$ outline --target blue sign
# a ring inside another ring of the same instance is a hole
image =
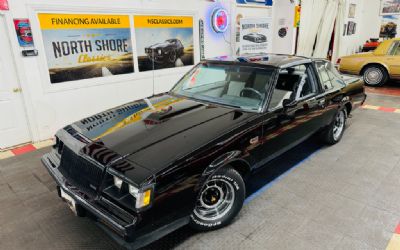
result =
[[[255,5],[272,6],[273,4],[273,0],[237,0],[235,1],[239,4],[248,4]]]

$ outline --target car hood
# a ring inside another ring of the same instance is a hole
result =
[[[81,120],[72,125],[77,132],[99,144],[103,145],[124,158],[146,168],[155,173],[167,166],[176,159],[183,157],[198,148],[225,134],[251,117],[256,113],[241,112],[234,109],[200,102],[185,98],[176,97],[166,94],[162,95],[137,101],[120,106]]]
[[[171,44],[167,42],[162,42],[164,43],[157,43],[148,47],[149,48],[153,49],[160,48],[164,48],[169,46]]]

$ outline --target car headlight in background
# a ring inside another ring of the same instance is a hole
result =
[[[162,54],[162,50],[160,49],[158,49],[158,54],[161,55]]]
[[[151,201],[151,192],[152,192],[150,188],[142,191],[132,185],[129,184],[129,193],[136,198],[136,205],[135,203],[136,208],[142,208],[149,205]]]

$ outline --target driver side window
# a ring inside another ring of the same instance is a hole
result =
[[[290,100],[300,100],[316,93],[317,90],[312,80],[311,66],[308,64],[303,64],[301,65],[293,66],[281,70],[279,74],[278,80],[276,85],[270,102],[269,109],[273,109],[275,108],[282,107],[283,100],[287,99]]]

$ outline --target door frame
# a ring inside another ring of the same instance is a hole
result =
[[[3,18],[6,31],[6,38],[11,48],[12,63],[15,69],[16,75],[16,79],[18,82],[19,86],[22,90],[21,97],[22,105],[28,132],[31,142],[39,141],[39,135],[35,118],[34,113],[33,104],[30,93],[29,88],[27,84],[27,77],[25,74],[25,69],[24,62],[22,59],[21,53],[22,49],[20,48],[16,39],[17,34],[14,28],[13,18],[10,12],[4,11],[0,11],[0,18]]]

